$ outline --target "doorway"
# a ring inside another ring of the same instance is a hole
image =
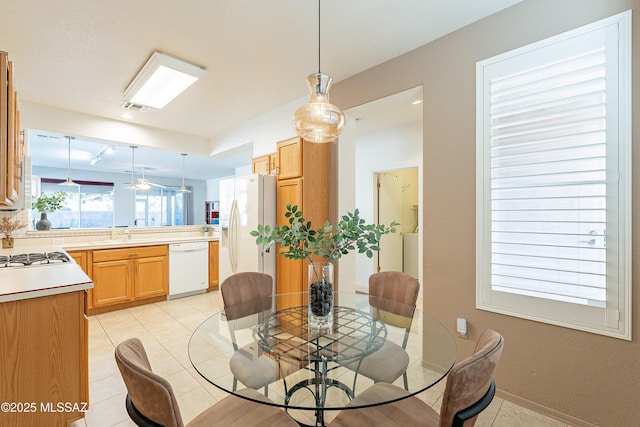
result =
[[[396,227],[396,232],[381,236],[380,250],[377,254],[376,265],[376,271],[402,271],[419,280],[418,262],[419,256],[418,238],[419,210],[419,180],[417,167],[407,168],[375,173],[375,202],[376,222],[382,224],[389,224],[394,221],[399,222],[400,226]]]
[[[348,125],[337,146],[337,179],[340,184],[338,190],[336,215],[358,209],[362,218],[369,222],[374,222],[378,220],[377,174],[413,169],[418,171],[418,182],[422,183],[423,132],[422,119],[423,114],[422,105],[418,102],[422,97],[422,87],[417,87],[346,110]],[[376,272],[378,265],[378,256],[374,253],[373,259],[358,253],[346,255],[341,258],[338,276],[341,291],[352,292],[367,292],[369,277]],[[415,226],[410,225],[404,217],[408,214],[421,220],[422,195],[416,183],[404,191],[414,191],[418,194],[417,213],[403,212],[403,219],[394,219],[403,224],[403,233],[415,232]],[[422,238],[418,233],[418,259],[421,259],[422,247]],[[422,263],[419,263],[418,281],[422,273]]]

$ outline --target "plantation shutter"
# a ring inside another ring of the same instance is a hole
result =
[[[491,81],[490,87],[491,137],[491,231],[492,235],[491,282],[493,290],[603,307],[606,300],[606,137],[606,59],[604,46],[593,46],[587,51],[561,61],[550,63]]]
[[[630,12],[621,14],[477,63],[477,221],[476,234],[477,308],[624,338],[630,339],[631,299],[631,121]]]

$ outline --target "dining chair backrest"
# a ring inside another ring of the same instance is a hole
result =
[[[137,338],[131,338],[118,345],[115,350],[115,358],[128,392],[129,397],[135,408],[143,417],[165,427],[183,427],[183,423],[178,405],[172,388],[169,382],[152,371],[148,358],[141,341]]]
[[[233,320],[270,310],[273,304],[273,278],[267,274],[256,272],[242,272],[231,275],[222,282],[220,289],[222,296],[225,313],[227,320]]]
[[[373,310],[374,316],[385,323],[404,328],[410,328],[415,309],[420,286],[418,280],[405,273],[397,271],[387,271],[373,274],[369,279],[369,303]]]
[[[471,406],[482,399],[492,385],[493,377],[504,347],[503,337],[498,333],[492,330],[485,330],[477,340],[474,352],[471,356],[454,365],[447,377],[443,398],[440,411],[439,427],[452,427],[457,413]],[[476,416],[466,423],[464,427],[474,425]]]

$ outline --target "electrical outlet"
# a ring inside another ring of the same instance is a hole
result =
[[[55,245],[59,245],[64,244],[64,238],[53,238],[52,240],[52,244]]]
[[[467,323],[466,319],[462,318],[457,318],[456,321],[456,330],[460,338],[468,338],[467,329]]]

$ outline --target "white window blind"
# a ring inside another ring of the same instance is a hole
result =
[[[620,105],[629,100],[619,92],[625,87],[624,43],[620,42],[619,19],[611,19],[478,63],[478,307],[554,323],[626,337],[629,326],[619,314],[629,315],[630,278],[626,261],[628,243],[625,235],[630,218],[630,166],[624,168],[630,148],[630,134],[619,128],[628,114]]]
[[[603,47],[590,52],[492,81],[490,85],[491,137],[492,288],[496,290],[578,303],[604,306],[606,289],[606,156],[605,55]],[[589,210],[596,218],[582,218],[582,210]],[[583,262],[591,263],[586,270]]]

